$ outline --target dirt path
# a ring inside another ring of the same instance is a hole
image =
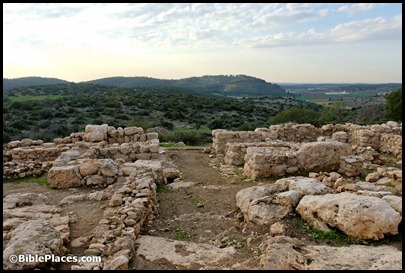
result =
[[[157,236],[178,240],[211,244],[218,247],[234,246],[239,252],[236,256],[221,266],[228,267],[236,263],[257,257],[257,249],[252,244],[249,248],[246,244],[246,238],[253,230],[243,229],[243,224],[235,218],[236,204],[235,195],[240,189],[252,186],[255,184],[241,179],[241,169],[235,169],[235,175],[225,175],[221,173],[217,166],[213,166],[216,161],[200,150],[168,150],[167,155],[175,163],[182,173],[182,182],[194,182],[192,187],[169,190],[166,185],[158,189],[159,210],[160,214],[154,222],[146,226],[142,234]],[[146,261],[137,261],[132,269],[186,269],[174,266],[166,261],[150,264]]]

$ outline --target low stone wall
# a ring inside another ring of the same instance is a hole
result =
[[[247,152],[245,157],[244,174],[254,180],[258,178],[264,177],[277,176],[282,176],[286,173],[295,173],[299,170],[297,162],[296,153],[297,149],[290,147],[248,147]]]
[[[296,145],[273,147],[248,147],[247,152],[245,157],[244,174],[254,180],[262,177],[283,176],[287,173],[291,174],[299,172],[328,171],[336,171],[340,168],[341,157],[349,156],[352,153],[350,145],[335,141],[325,141],[323,142],[310,142],[295,146]]]
[[[369,146],[377,150],[380,148],[381,141],[379,137],[383,134],[398,135],[402,136],[402,125],[392,121],[385,124],[377,124],[362,126],[351,124],[348,126],[349,130],[349,135],[350,139],[349,142],[356,145],[363,147]]]
[[[246,165],[247,161],[251,156],[245,157],[248,147],[270,147],[275,146],[275,141],[284,141],[297,142],[297,144],[317,141],[322,142],[334,141],[351,144],[353,149],[370,147],[375,150],[392,154],[402,158],[402,123],[399,124],[395,122],[390,121],[384,124],[378,124],[363,126],[351,123],[341,124],[328,124],[321,127],[323,128],[317,128],[310,124],[298,124],[290,123],[279,125],[273,125],[268,128],[259,128],[254,131],[229,131],[220,129],[212,131],[213,139],[213,151],[219,159],[226,164],[231,165]],[[286,170],[290,167],[298,167],[304,171],[313,170],[312,167],[305,168],[286,164],[288,168],[282,167],[286,161],[282,164],[278,164],[277,170],[270,166],[266,166],[265,159],[258,159],[258,163],[253,163],[252,158],[245,170],[247,175],[255,177],[260,177],[264,174],[268,175],[269,172],[278,175],[283,174],[282,168]],[[358,175],[368,166],[364,166],[365,158],[354,153],[352,157],[346,157],[341,160],[341,172],[350,176]],[[280,154],[271,150],[264,150],[260,151],[256,149],[254,153],[257,153],[256,158],[268,157],[265,153],[276,154]],[[277,155],[278,160],[281,155]],[[257,175],[251,173],[258,172]],[[271,167],[275,170],[270,171]]]
[[[138,160],[134,163],[125,162],[122,158],[116,161],[110,158],[94,158],[94,152],[103,149],[109,152],[109,148],[104,148],[100,147],[93,147],[93,150],[88,150],[84,149],[80,150],[70,150],[61,154],[53,163],[53,167],[48,170],[48,180],[52,188],[90,187],[105,187],[114,183],[121,179],[124,179],[139,168],[149,168],[154,170],[156,174],[156,178],[163,179],[162,167],[160,161],[156,160]],[[157,141],[153,141],[154,145],[158,145]],[[119,148],[120,144],[113,147]]]
[[[288,124],[277,125],[273,125],[268,128],[258,128],[254,131],[231,131],[220,129],[214,130],[212,131],[214,152],[217,156],[221,157],[225,156],[226,148],[226,143],[247,143],[268,142],[274,140],[297,142],[308,142],[315,141],[323,133],[322,129],[316,127],[310,124],[302,124],[286,123]]]
[[[55,160],[61,153],[71,149],[73,144],[67,145],[57,145],[53,143],[49,143],[49,145],[43,145],[35,147],[20,147],[9,150],[6,150],[6,155],[3,154],[3,160],[5,157],[9,159],[9,161],[20,162],[37,161],[42,162]]]
[[[40,143],[42,144],[27,146],[22,146],[19,144],[14,149],[3,150],[3,179],[8,178],[36,177],[41,175],[49,170],[52,166],[52,162],[64,152],[70,150],[73,146],[73,144],[63,144],[57,145],[54,143]]]
[[[38,177],[40,176],[49,170],[52,166],[52,161],[42,162],[32,162],[20,163],[18,164],[14,162],[10,161],[11,162],[7,162],[3,163],[3,179],[7,178],[8,179],[16,178],[31,177]]]
[[[270,142],[248,143],[227,143],[226,145],[225,152],[224,163],[228,165],[234,165],[236,166],[245,164],[245,158],[247,151],[247,147],[290,147],[288,148],[295,147],[299,147],[298,143],[287,142],[281,141],[268,141]]]
[[[98,269],[109,270],[123,270],[128,269],[128,265],[135,255],[134,243],[139,234],[144,223],[153,220],[156,216],[159,205],[158,204],[156,192],[156,180],[152,170],[144,170],[132,173],[126,180],[122,187],[113,194],[109,202],[109,207],[105,210],[103,218],[93,230],[89,244],[88,249],[84,251],[84,255],[94,255],[102,257],[102,263],[80,263],[71,267],[72,270]]]
[[[57,161],[64,152],[72,150],[87,150],[87,155],[83,155],[83,158],[87,158],[122,160],[126,162],[133,162],[137,160],[159,159],[159,141],[157,133],[144,133],[143,129],[138,127],[128,127],[115,129],[115,127],[104,124],[102,125],[87,125],[84,133],[72,133],[68,136],[64,138],[55,138],[53,142],[45,143],[41,140],[22,139],[21,141],[12,141],[3,147],[3,178],[14,178],[41,175],[49,170],[51,166],[47,162]],[[94,184],[102,184],[98,178],[99,183]]]
[[[230,131],[221,129],[217,129],[212,131],[213,141],[213,147],[214,151],[217,156],[222,157],[225,155],[226,145],[228,143],[254,143],[261,142],[265,141],[265,133],[262,131],[258,132],[248,131]]]
[[[299,142],[314,142],[319,136],[324,135],[324,131],[320,128],[318,128],[311,124],[305,123],[306,124],[286,123],[287,124],[275,125],[271,125],[270,130],[277,133],[277,139],[284,141]]]
[[[402,158],[402,135],[386,134],[382,133],[380,137],[379,150],[382,152],[392,154],[396,156],[401,156]]]
[[[123,143],[140,142],[144,142],[148,140],[156,139],[158,138],[158,134],[154,132],[148,133],[144,133],[143,128],[139,127],[126,127],[124,128],[120,127],[116,128],[113,126],[108,126],[108,124],[103,124],[101,125],[87,125],[83,136],[83,140],[89,142],[95,142],[106,141],[110,144],[117,143],[121,144]]]
[[[119,144],[115,143],[112,145],[103,146],[103,147],[98,146],[90,148],[90,157],[95,158],[110,158],[114,160],[121,159],[127,162],[133,162],[137,160],[159,159],[159,140],[156,138],[144,142],[126,143]]]

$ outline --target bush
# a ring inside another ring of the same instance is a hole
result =
[[[401,88],[396,91],[390,92],[386,97],[386,117],[391,120],[398,121],[402,121],[402,88]]]
[[[303,108],[292,108],[288,110],[285,110],[270,118],[269,123],[271,125],[286,123],[290,122],[301,123],[309,123],[315,126],[319,126],[321,122],[320,121],[320,112],[316,112],[316,111]]]

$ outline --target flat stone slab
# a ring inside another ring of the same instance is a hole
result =
[[[355,245],[339,247],[335,247],[323,245],[305,245],[300,239],[283,236],[278,236],[274,237],[270,237],[263,242],[268,246],[263,250],[264,254],[261,257],[262,270],[402,270],[402,252],[391,246],[373,246]]]
[[[232,255],[236,254],[236,250],[233,247],[219,248],[209,244],[180,241],[159,237],[143,235],[144,236],[139,236],[135,243],[138,247],[136,251],[136,255],[138,259],[143,259],[152,262],[164,259],[173,264],[173,265],[203,269],[203,267],[217,264],[224,260],[229,259]]]
[[[167,188],[173,189],[186,188],[194,186],[196,184],[193,182],[174,182],[169,184],[168,183]]]

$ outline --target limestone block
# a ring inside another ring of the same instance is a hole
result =
[[[79,165],[79,169],[80,173],[83,177],[86,176],[92,175],[97,173],[100,167],[98,160],[94,159],[88,159]]]
[[[398,234],[398,226],[402,219],[399,213],[392,208],[388,202],[377,197],[358,195],[354,193],[346,192],[336,194],[316,195],[307,195],[302,198],[296,209],[303,219],[308,222],[316,228],[325,231],[330,231],[330,227],[334,227],[340,229],[349,236],[356,238],[378,240],[383,239],[385,234],[390,235]]]
[[[63,188],[80,187],[81,185],[81,179],[78,166],[76,165],[66,165],[64,166],[54,166],[49,170],[48,175],[48,181],[50,184],[52,188]]]
[[[102,175],[110,177],[115,176],[118,174],[118,166],[116,162],[111,159],[103,159],[100,163],[100,170]]]
[[[85,128],[85,132],[83,137],[84,141],[91,142],[97,142],[102,141],[107,139],[107,129],[108,125],[106,124],[102,124],[104,125],[87,125]]]
[[[64,252],[63,247],[63,243],[59,232],[44,219],[38,219],[34,220],[30,220],[24,223],[23,223],[10,233],[12,237],[5,247],[3,254],[3,269],[10,270],[24,270],[40,268],[45,268],[46,266],[51,264],[51,262],[30,261],[11,263],[8,258],[12,255],[25,255],[30,254],[34,256],[36,255],[44,257],[46,255],[63,256]]]
[[[298,165],[301,171],[305,171],[307,172],[312,171],[316,172],[323,171],[335,171],[339,169],[340,161],[340,156],[347,156],[351,154],[351,147],[347,144],[335,141],[325,141],[323,142],[314,142],[304,143],[301,147],[297,152]]]

